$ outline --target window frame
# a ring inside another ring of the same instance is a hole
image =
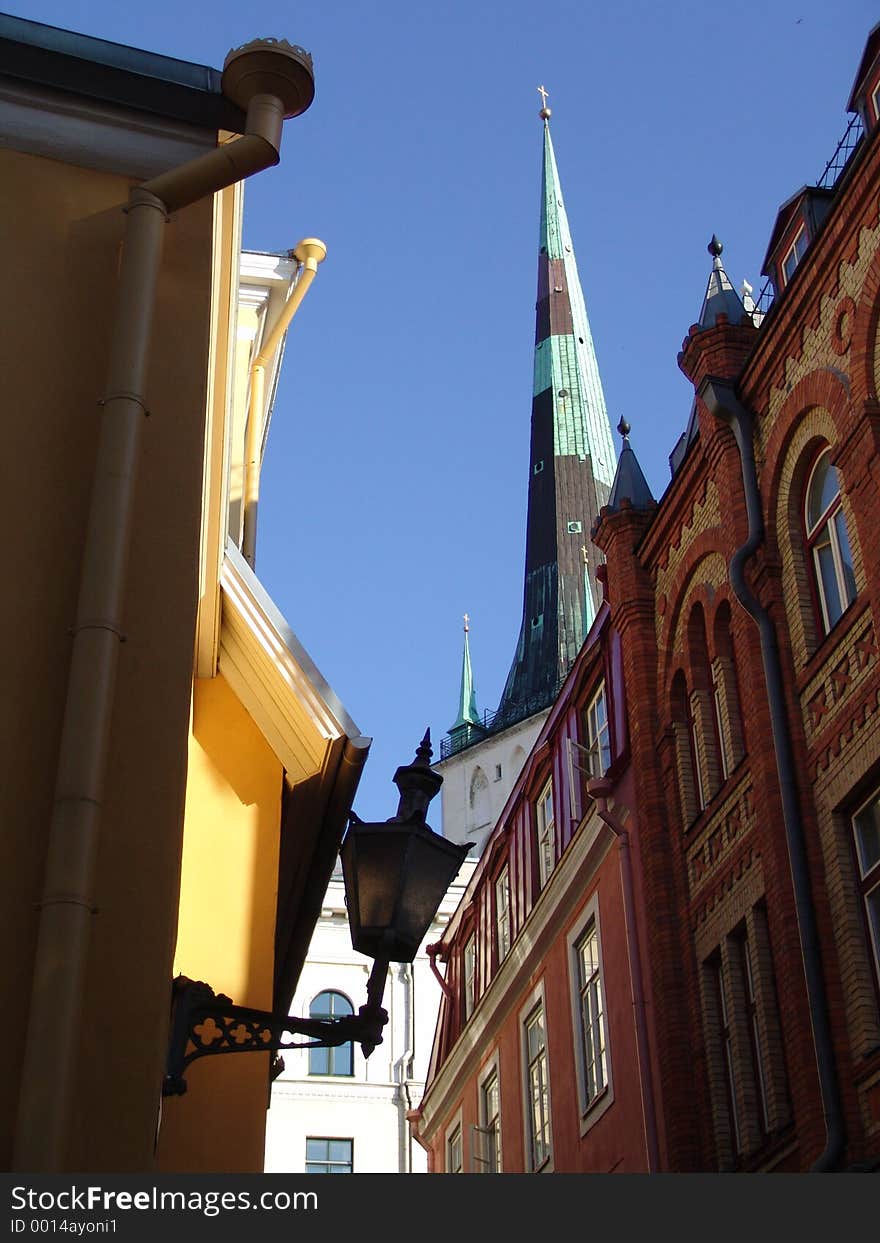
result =
[[[317,1170],[309,1169],[310,1164],[319,1164],[330,1165],[342,1163],[331,1161],[329,1155],[329,1144],[334,1143],[347,1143],[349,1148],[349,1157],[346,1169],[342,1172],[350,1174],[354,1173],[354,1137],[316,1136],[306,1136],[306,1147],[305,1174],[327,1174],[340,1172],[329,1169]],[[321,1161],[309,1160],[309,1146],[313,1143],[323,1143],[328,1145],[326,1160]]]
[[[592,776],[598,778],[603,776],[611,766],[612,756],[610,718],[609,720],[607,687],[604,678],[601,679],[589,700],[584,711],[584,719],[588,743],[589,766]],[[594,710],[601,699],[604,711],[604,723],[596,730],[594,726]],[[598,771],[594,771],[593,759],[595,754],[599,758]]]
[[[461,1112],[459,1109],[444,1133],[444,1172],[448,1174],[462,1174],[464,1170],[464,1144]],[[457,1168],[452,1169],[454,1147],[457,1143],[458,1152],[457,1157],[458,1163]]]
[[[341,1078],[349,1079],[355,1077],[355,1058],[353,1041],[345,1044],[328,1048],[308,1047],[308,1077]],[[309,1003],[308,1018],[329,1019],[355,1014],[354,1006],[349,997],[338,989],[322,989]],[[331,1003],[329,1010],[315,1010],[315,1006],[319,999],[325,996],[329,998],[339,998],[348,1006],[347,1010],[336,1011]],[[347,1051],[350,1070],[336,1070],[335,1064]],[[314,1065],[319,1059],[326,1062],[327,1070],[314,1069]]]
[[[463,1000],[463,1015],[465,1023],[469,1020],[475,1009],[477,997],[476,986],[476,934],[474,930],[467,938],[462,950],[462,978]]]
[[[509,865],[505,863],[494,880],[493,889],[495,908],[495,944],[498,967],[503,962],[510,950],[512,943],[512,929],[509,872]],[[504,900],[503,905],[499,898],[503,895]]]
[[[475,1129],[482,1139],[487,1151],[486,1159],[478,1158],[474,1151],[474,1165],[478,1162],[486,1167],[478,1172],[490,1174],[503,1172],[503,1161],[501,1137],[501,1108],[500,1075],[497,1050],[481,1070],[478,1082],[478,1114],[479,1122]],[[495,1113],[490,1117],[487,1096],[487,1086],[494,1082],[495,1087],[496,1103]]]
[[[566,938],[572,1029],[575,1053],[575,1065],[579,1108],[580,1132],[582,1136],[591,1128],[613,1103],[614,1098],[608,996],[605,985],[604,962],[598,892],[594,894],[583,909],[576,923],[569,931]],[[599,1016],[601,1024],[604,1083],[598,1090],[591,1092],[588,1081],[587,1049],[582,1002],[583,990],[590,983],[582,979],[581,970],[580,949],[592,931],[595,935],[598,965],[596,973],[599,982],[601,1011]]]
[[[880,857],[872,864],[866,866],[865,859],[858,832],[857,819],[872,805],[880,803],[880,788],[877,788],[853,811],[850,817],[857,883],[859,888],[861,913],[867,942],[868,953],[873,969],[875,987],[880,998]],[[876,914],[873,915],[868,901],[873,898],[876,903]]]
[[[809,243],[805,223],[801,222],[800,227],[786,251],[780,262],[780,269],[783,287],[788,285],[801,261]],[[794,264],[788,272],[787,265],[792,255],[794,259]]]
[[[540,890],[544,889],[556,865],[556,816],[554,784],[552,774],[543,785],[535,803],[536,835],[535,834],[539,885]],[[547,820],[546,809],[549,802],[551,814],[549,821]]]
[[[553,1172],[553,1139],[551,1091],[545,997],[542,980],[521,1008],[519,1014],[525,1164],[528,1172]],[[541,1063],[541,1094],[547,1103],[539,1118],[535,1112],[531,1088],[533,1066]],[[532,1058],[529,1051],[529,1028],[539,1014],[543,1028],[543,1045],[536,1057]],[[540,1122],[541,1144],[547,1149],[538,1161],[538,1126]]]
[[[801,527],[808,564],[814,612],[819,627],[820,642],[835,628],[858,597],[850,536],[842,501],[842,491],[839,473],[831,458],[832,446],[826,443],[819,450],[806,474],[801,503]],[[837,485],[836,496],[820,513],[811,525],[809,510],[811,488],[817,471],[825,458],[828,458],[828,468],[834,471]],[[832,622],[818,555],[819,548],[827,546],[821,537],[827,531],[827,545],[830,549],[840,611]],[[842,520],[850,559],[849,565],[853,575],[853,595],[849,595],[840,543],[840,534],[837,524],[838,514]]]

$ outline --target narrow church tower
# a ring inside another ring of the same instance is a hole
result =
[[[474,840],[481,846],[505,802],[524,759],[593,622],[602,597],[595,575],[603,555],[590,541],[590,531],[610,493],[616,466],[616,456],[551,140],[546,93],[542,86],[543,162],[523,615],[517,646],[497,712],[479,720],[470,693],[472,682],[466,632],[464,658],[469,690],[465,700],[464,671],[459,716],[441,745],[444,835],[455,841]]]
[[[540,232],[523,617],[517,647],[498,710],[503,719],[514,719],[550,704],[579,651],[602,597],[594,576],[602,557],[588,535],[609,494],[617,461],[563,199],[549,127],[550,110],[545,104],[540,113],[543,123],[543,171]]]

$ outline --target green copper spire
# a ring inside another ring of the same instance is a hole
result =
[[[454,736],[459,732],[469,731],[471,727],[481,725],[476,702],[476,697],[469,650],[469,615],[464,614],[464,643],[462,665],[460,695],[460,704],[457,719],[448,732]]]
[[[609,494],[615,475],[616,455],[549,129],[550,112],[542,86],[543,155],[529,485],[523,618],[515,655],[498,710],[499,723],[520,718],[550,704],[571,667],[603,599],[595,575],[603,556],[589,540],[592,527]]]

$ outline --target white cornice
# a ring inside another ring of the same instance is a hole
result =
[[[219,669],[243,704],[294,782],[323,770],[331,744],[343,738],[360,737],[358,729],[236,547],[229,542],[221,573],[222,594]]]
[[[568,919],[572,918],[588,898],[587,888],[615,840],[613,832],[599,817],[594,808],[590,816],[580,827],[553,873],[550,882],[540,895],[504,961],[481,998],[448,1057],[433,1080],[421,1106],[420,1136],[429,1141],[437,1125],[442,1125],[461,1094],[469,1077],[474,1074],[497,1038],[501,1025],[534,975],[540,971],[548,950]]]

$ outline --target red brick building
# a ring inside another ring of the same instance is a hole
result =
[[[412,1124],[438,1171],[831,1170],[876,1168],[880,1157],[880,666],[873,614],[880,604],[880,32],[869,37],[848,105],[854,121],[821,186],[802,189],[779,211],[765,262],[774,300],[769,309],[740,301],[726,276],[716,241],[706,299],[678,358],[696,393],[688,429],[672,453],[673,479],[658,504],[651,498],[626,436],[614,485],[592,535],[606,559],[603,606],[524,767],[436,956],[445,965],[445,988],[428,1087]]]

